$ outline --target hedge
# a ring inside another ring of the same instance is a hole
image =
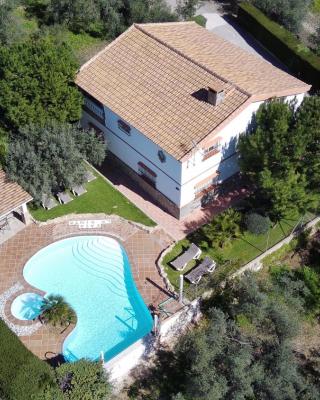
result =
[[[238,20],[242,26],[258,40],[264,46],[288,67],[291,72],[303,81],[313,85],[312,91],[320,90],[320,57],[316,56],[312,51],[305,46],[290,32],[283,27],[271,20],[264,14],[250,3],[240,3],[238,11]]]
[[[0,398],[7,400],[35,400],[40,398],[43,393],[44,386],[48,385],[56,386],[53,371],[49,365],[39,359],[28,350],[17,337],[6,325],[1,319],[0,322]]]

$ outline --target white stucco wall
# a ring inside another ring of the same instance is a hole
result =
[[[158,156],[158,151],[162,149],[132,126],[130,136],[118,128],[118,121],[119,117],[105,106],[105,127],[85,112],[83,114],[82,122],[85,127],[90,121],[104,132],[108,147],[108,149],[135,171],[138,172],[138,162],[141,161],[148,167],[157,174],[156,183],[156,188],[179,207],[181,203],[181,193],[180,189],[181,175],[181,163],[164,151],[167,160],[162,164]]]
[[[193,155],[188,161],[180,162],[165,152],[167,162],[161,163],[158,157],[158,151],[162,149],[132,126],[130,136],[118,128],[118,119],[122,119],[108,108],[104,106],[106,127],[101,124],[94,118],[84,112],[82,122],[85,127],[90,121],[103,131],[110,151],[135,171],[138,172],[138,162],[141,161],[148,167],[157,174],[156,183],[156,188],[169,199],[179,207],[183,207],[193,201],[195,197],[195,186],[210,176],[217,171],[219,171],[219,181],[223,181],[236,173],[238,169],[236,146],[239,135],[246,131],[252,116],[263,102],[256,102],[251,104],[245,109],[217,134],[216,136],[221,138],[221,151],[217,154],[203,161],[203,150],[200,148],[196,148]],[[298,107],[301,103],[305,94],[300,95],[287,97],[286,101],[290,101],[296,97]]]

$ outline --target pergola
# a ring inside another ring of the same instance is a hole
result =
[[[4,171],[0,168],[0,229],[6,229],[10,228],[10,219],[15,218],[20,220],[26,225],[29,221],[29,216],[27,208],[27,203],[31,201],[32,199],[31,195],[26,192],[21,186],[16,183],[9,180],[6,175]]]

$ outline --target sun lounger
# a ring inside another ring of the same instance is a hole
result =
[[[183,270],[188,263],[192,260],[194,259],[198,259],[201,254],[201,250],[194,244],[192,243],[188,249],[188,250],[171,262],[171,264],[175,269],[179,271]]]
[[[81,185],[76,185],[71,188],[72,193],[76,196],[79,196],[87,192],[87,190]]]
[[[214,271],[216,267],[216,263],[211,259],[209,257],[205,257],[205,259],[196,267],[187,274],[186,273],[185,278],[190,282],[194,284],[195,284],[199,283],[203,275],[209,272],[210,273]]]
[[[96,177],[91,171],[87,170],[85,174],[85,179],[88,183],[89,182],[93,180],[97,178]]]
[[[52,196],[45,194],[43,194],[41,204],[43,208],[49,210],[57,206],[57,205],[56,201],[52,198]]]
[[[72,201],[73,199],[68,193],[64,192],[58,192],[56,195],[61,205],[62,204],[66,204]]]

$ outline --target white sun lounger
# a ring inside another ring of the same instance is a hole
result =
[[[185,276],[186,279],[193,284],[195,284],[199,283],[203,275],[207,273],[212,273],[215,269],[216,267],[216,263],[210,258],[209,257],[205,257],[203,261],[196,267],[193,269],[187,274]]]
[[[89,182],[93,180],[97,178],[96,177],[91,171],[87,170],[85,174],[85,179],[88,183]]]
[[[62,204],[66,204],[72,201],[73,199],[68,193],[64,192],[58,192],[56,195],[61,205]]]
[[[192,243],[188,249],[187,251],[186,251],[170,263],[175,269],[179,271],[183,270],[190,261],[194,259],[198,259],[201,255],[201,251],[196,245]]]
[[[76,185],[71,188],[72,193],[76,196],[79,196],[87,192],[87,190],[81,185]]]
[[[41,204],[44,209],[49,210],[57,206],[57,202],[54,200],[52,196],[45,194],[43,194],[42,197]]]

